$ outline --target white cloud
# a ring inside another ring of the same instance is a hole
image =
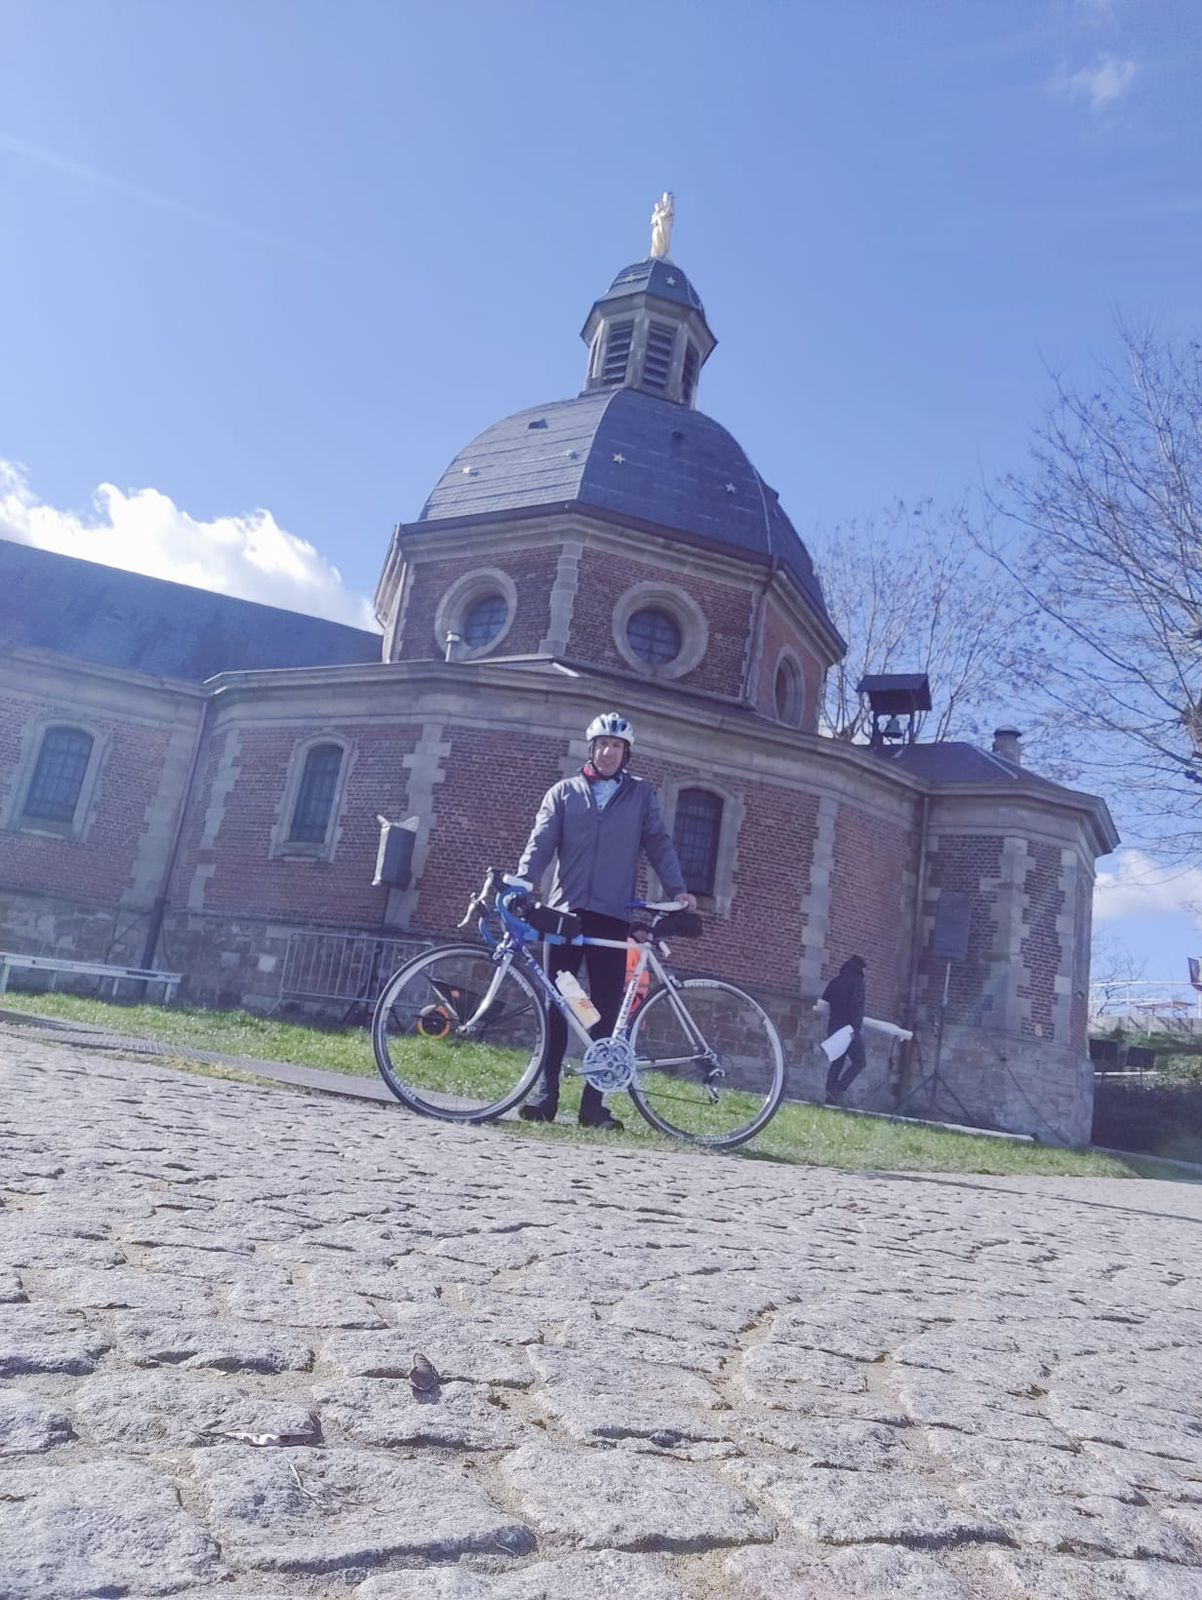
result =
[[[1116,102],[1129,91],[1137,72],[1136,61],[1129,59],[1121,60],[1109,56],[1101,59],[1092,67],[1081,69],[1074,73],[1063,73],[1054,80],[1053,89],[1073,99],[1086,98],[1093,110],[1100,110]]]
[[[368,601],[347,589],[339,572],[311,544],[281,528],[269,511],[259,510],[199,522],[158,489],[144,488],[125,491],[106,483],[97,487],[89,512],[66,511],[44,503],[34,492],[22,467],[0,458],[0,537],[74,557],[374,630],[376,626]]]
[[[1197,908],[1202,902],[1202,868],[1165,866],[1144,852],[1134,849],[1122,849],[1115,854],[1112,866],[1098,872],[1094,901],[1094,920],[1100,924],[1137,914],[1184,912],[1197,916]]]

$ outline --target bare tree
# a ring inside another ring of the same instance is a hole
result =
[[[1196,340],[1177,349],[1168,341],[1122,327],[1126,370],[1105,370],[1099,389],[1087,395],[1057,380],[1055,402],[1036,436],[1030,472],[1007,481],[988,548],[996,561],[1063,641],[1024,682],[1034,697],[1078,730],[1078,767],[1112,791],[1131,824],[1161,850],[1196,850],[1202,819],[1202,351]]]
[[[1099,1011],[1116,999],[1127,1000],[1130,987],[1146,978],[1147,963],[1145,958],[1136,956],[1128,944],[1107,928],[1095,931],[1091,949],[1090,984],[1095,1009]]]
[[[979,534],[974,537],[964,508],[940,512],[929,501],[911,509],[899,501],[870,521],[838,526],[829,537],[812,540],[830,614],[849,644],[848,655],[828,675],[820,726],[831,737],[850,742],[866,737],[868,714],[855,689],[864,674],[925,671],[931,679],[933,709],[924,719],[923,738],[983,738],[997,723],[1015,717],[1014,685],[1030,673],[1032,652],[1039,649],[1034,607],[1001,569],[981,559]]]

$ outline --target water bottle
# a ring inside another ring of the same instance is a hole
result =
[[[590,1028],[600,1021],[600,1014],[572,972],[564,970],[558,974],[555,981],[556,987],[570,1007],[574,1014],[584,1027]]]

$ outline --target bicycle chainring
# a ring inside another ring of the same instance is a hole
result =
[[[619,1037],[594,1040],[588,1046],[583,1059],[583,1075],[590,1086],[605,1094],[621,1091],[627,1088],[635,1075],[636,1057],[629,1039]]]

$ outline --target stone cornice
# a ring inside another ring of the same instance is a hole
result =
[[[531,658],[501,662],[446,663],[434,660],[223,674],[204,685],[218,700],[222,718],[240,702],[251,701],[260,717],[273,717],[272,702],[285,695],[375,691],[389,696],[389,719],[419,722],[433,711],[483,725],[511,725],[516,734],[531,727],[577,737],[598,705],[612,700],[619,684],[622,707],[636,724],[655,731],[640,744],[656,759],[695,767],[700,758],[715,771],[803,790],[818,784],[847,800],[892,809],[899,796],[931,797],[942,814],[931,823],[941,831],[1008,832],[1000,812],[1007,804],[1052,817],[1087,819],[1097,855],[1112,851],[1119,839],[1105,802],[1097,797],[1032,780],[941,784],[883,763],[870,749],[792,730],[744,706],[695,690],[679,689],[668,700],[656,685],[600,672],[575,662]],[[380,721],[380,708],[328,712]],[[961,807],[977,816],[955,816]]]

